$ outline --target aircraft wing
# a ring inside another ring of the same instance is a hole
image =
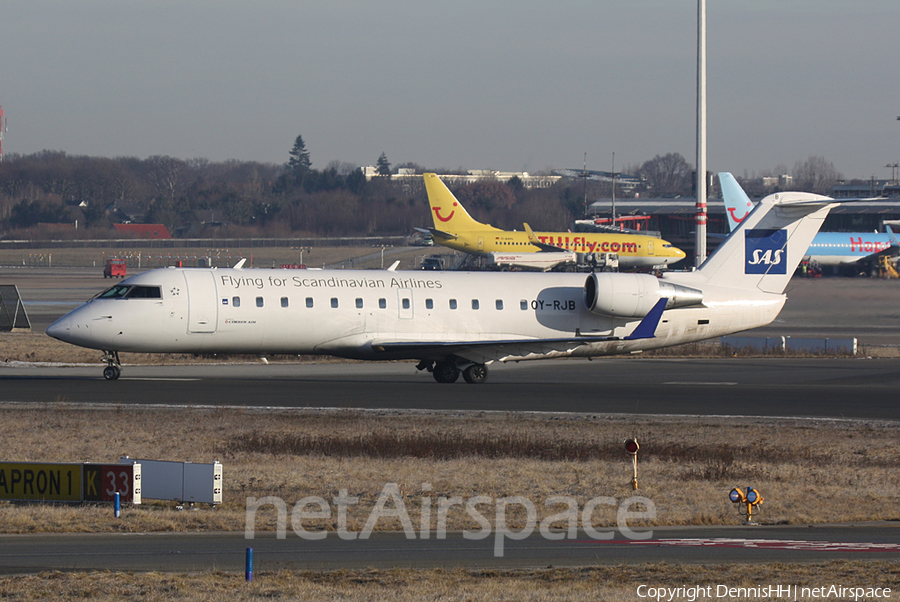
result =
[[[861,258],[860,261],[875,261],[882,256],[886,256],[892,258],[900,256],[900,247],[895,243],[884,249]]]
[[[546,339],[506,339],[475,341],[400,341],[372,342],[374,351],[401,353],[423,359],[442,358],[453,355],[477,363],[487,363],[493,361],[503,361],[508,358],[547,354],[553,352],[568,353],[582,346],[600,342],[654,338],[656,329],[669,299],[661,298],[642,320],[632,333],[624,337],[606,336],[580,336]]]
[[[567,249],[557,246],[541,242],[534,233],[530,226],[526,223],[523,223],[524,228],[528,238],[529,243],[541,249],[541,251],[548,252],[566,252]]]

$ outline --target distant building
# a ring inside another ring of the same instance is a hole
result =
[[[900,196],[900,187],[895,180],[880,180],[872,179],[864,182],[847,183],[841,182],[835,185],[832,190],[832,196],[835,198],[864,198],[884,196],[887,197],[893,197]]]
[[[506,183],[516,176],[520,180],[525,188],[549,188],[562,178],[558,176],[533,176],[525,172],[505,172],[490,170],[470,170],[463,174],[437,174],[440,179],[449,186],[459,186],[478,182],[495,181]],[[405,179],[421,179],[422,175],[409,168],[399,168],[397,174],[392,174],[391,178],[395,181],[402,183]],[[376,166],[367,166],[360,168],[368,181],[379,176]]]
[[[793,181],[793,177],[788,174],[783,174],[779,176],[765,176],[761,178],[763,187],[769,189],[779,188],[786,189],[792,185]]]

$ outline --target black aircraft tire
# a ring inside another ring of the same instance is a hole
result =
[[[465,369],[463,372],[463,376],[466,382],[472,384],[482,384],[487,380],[488,374],[488,369],[486,365],[482,364],[473,364]]]
[[[440,383],[454,383],[459,377],[460,371],[454,364],[446,362],[440,362],[435,365],[433,372],[433,375],[436,381]]]
[[[119,368],[115,366],[107,366],[103,371],[103,375],[106,380],[117,380],[119,377],[121,372]]]

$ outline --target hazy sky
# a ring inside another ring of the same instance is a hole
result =
[[[393,164],[411,161],[427,167],[540,171],[548,168],[580,167],[587,151],[588,168],[609,170],[613,151],[619,169],[674,151],[695,162],[696,42],[696,0],[577,1],[281,0],[151,0],[10,0],[0,15],[0,99],[9,123],[4,152],[26,154],[50,148],[78,155],[234,159],[284,163],[297,134],[302,134],[316,169],[334,160],[373,165],[382,151]],[[827,158],[847,177],[890,177],[886,164],[900,160],[900,36],[900,3],[896,0],[708,0],[708,169],[753,174],[817,155]]]

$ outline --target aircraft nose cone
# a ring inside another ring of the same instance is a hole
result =
[[[46,334],[56,339],[66,341],[69,335],[70,329],[70,323],[67,317],[64,317],[53,322],[46,330]]]

